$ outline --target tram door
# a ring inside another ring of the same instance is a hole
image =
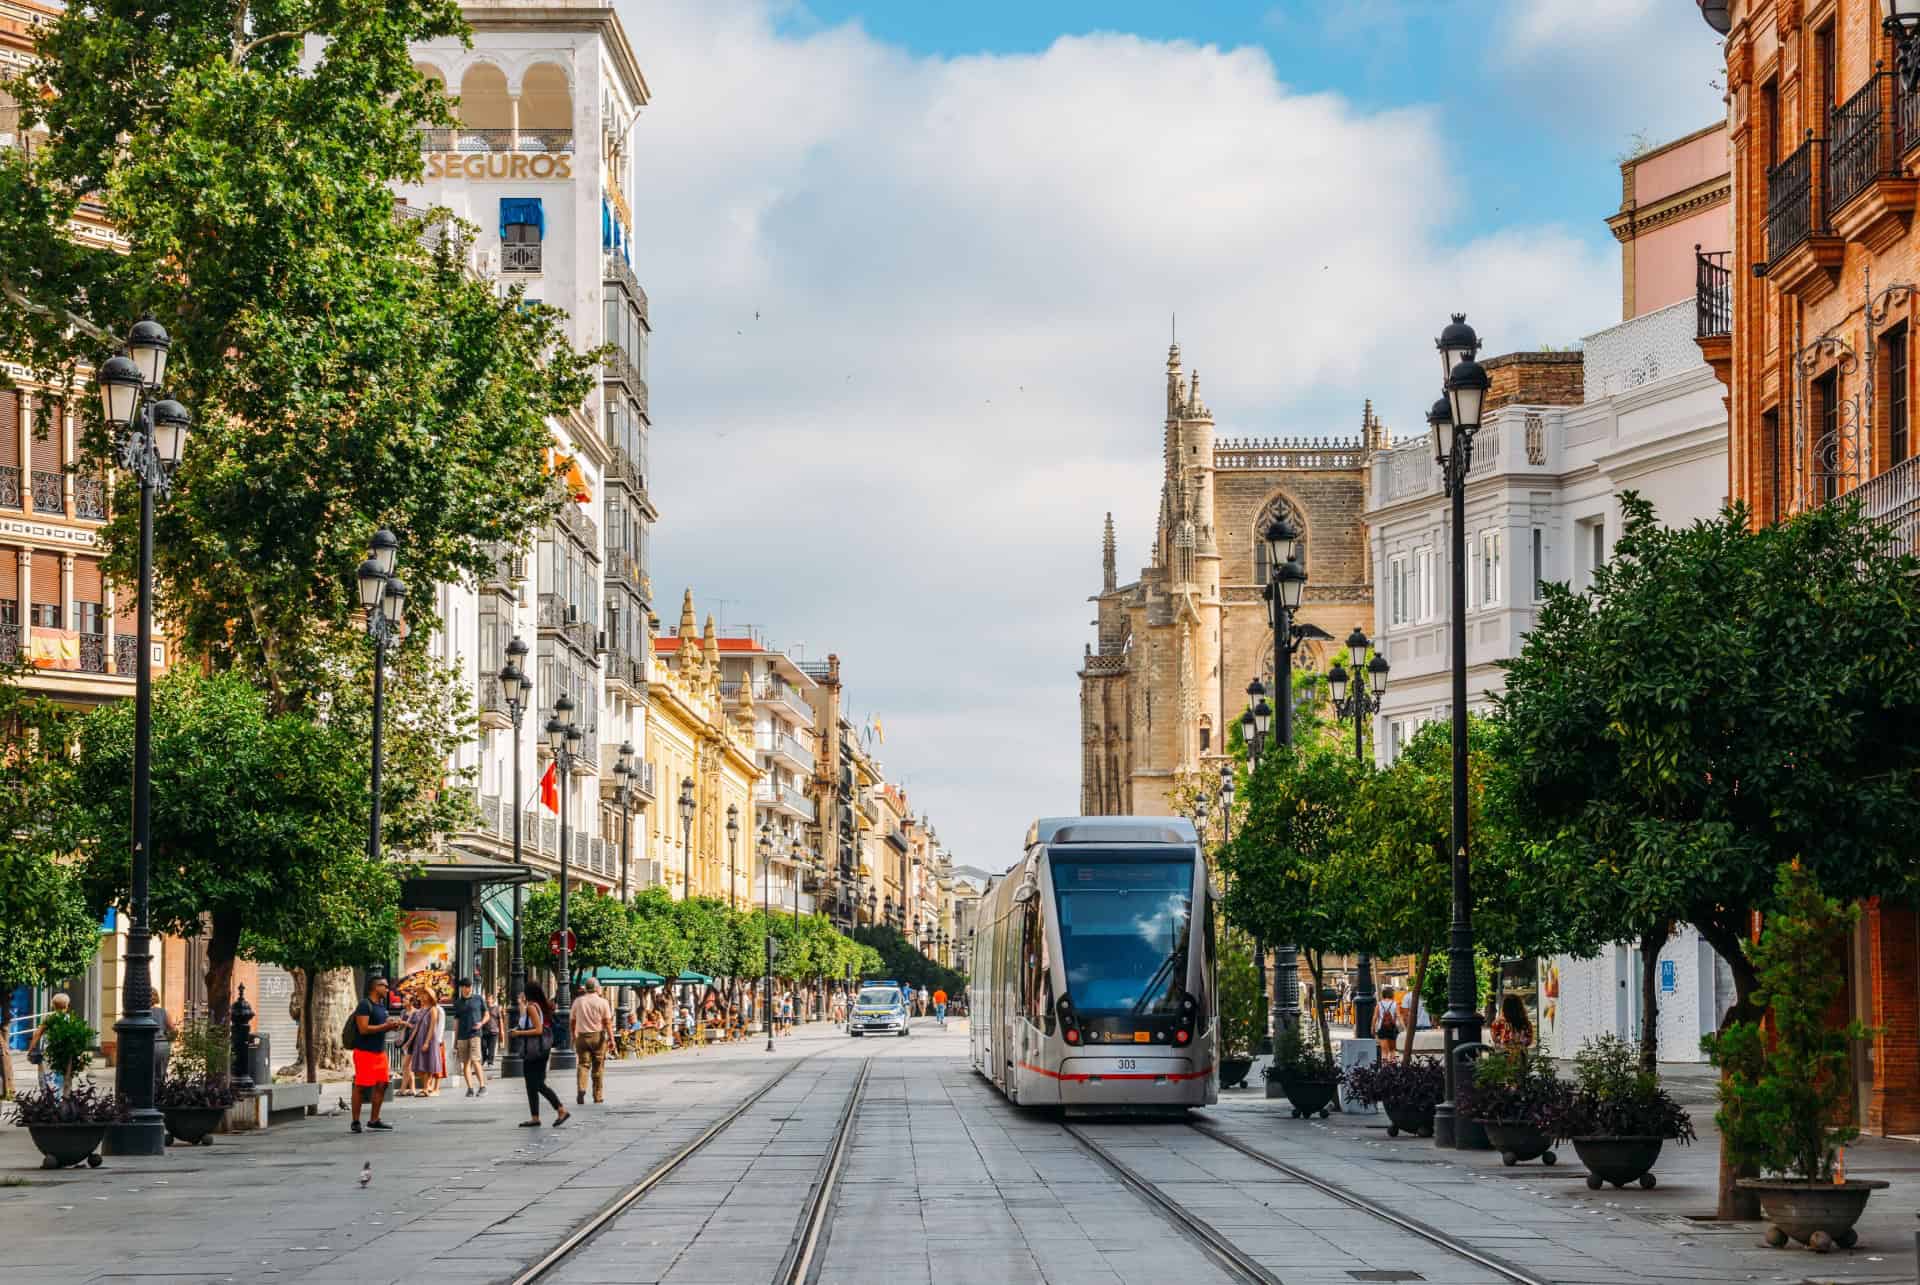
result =
[[[1019,1001],[1018,1010],[1021,1020],[1016,1023],[1019,1034],[1021,1061],[1031,1065],[1041,1065],[1044,1053],[1043,1042],[1053,1026],[1053,1004],[1050,963],[1040,899],[1037,893],[1020,907]]]

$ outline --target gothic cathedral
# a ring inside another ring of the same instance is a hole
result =
[[[1133,584],[1117,584],[1113,517],[1106,518],[1102,591],[1097,595],[1098,643],[1088,646],[1080,673],[1083,745],[1082,814],[1166,814],[1171,791],[1182,774],[1217,771],[1226,749],[1226,726],[1240,718],[1246,686],[1258,674],[1272,691],[1275,652],[1261,589],[1269,573],[1261,532],[1283,512],[1302,533],[1301,550],[1309,575],[1299,621],[1319,628],[1295,656],[1295,668],[1321,673],[1353,627],[1373,628],[1372,581],[1362,520],[1372,456],[1390,441],[1368,404],[1358,437],[1339,439],[1216,439],[1213,415],[1201,400],[1198,372],[1183,377],[1178,344],[1168,349],[1163,485],[1150,564]]]

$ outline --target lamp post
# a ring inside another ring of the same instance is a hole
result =
[[[636,748],[629,742],[623,742],[618,749],[613,771],[615,778],[614,799],[621,812],[621,872],[620,895],[623,902],[630,899],[630,814],[635,782],[640,774],[635,762]]]
[[[809,867],[808,854],[799,840],[795,838],[791,842],[789,854],[794,865],[793,888],[793,918],[796,925],[800,914],[801,877],[803,870]]]
[[[1883,30],[1894,40],[1897,68],[1907,91],[1911,93],[1920,88],[1920,0],[1882,0],[1883,16]],[[1723,22],[1726,16],[1722,5],[1721,15]],[[1727,27],[1716,27],[1724,33]]]
[[[570,1039],[570,967],[571,939],[569,923],[569,887],[570,879],[569,784],[583,739],[582,729],[573,721],[574,705],[570,697],[563,694],[556,701],[545,729],[558,774],[560,813],[560,880],[554,1034],[554,1044],[550,1065],[555,1070],[571,1070],[578,1064]]]
[[[399,541],[392,531],[383,527],[373,535],[366,559],[360,564],[356,576],[360,603],[365,612],[367,633],[374,646],[370,800],[368,859],[378,861],[381,855],[381,836],[384,754],[384,674],[387,649],[399,640],[407,588],[395,573]],[[384,975],[384,961],[368,966],[370,976]]]
[[[735,877],[738,838],[740,829],[738,806],[730,803],[727,809],[726,829],[729,845],[728,878],[728,901],[730,911],[735,909]]]
[[[1369,661],[1367,653],[1374,645],[1361,628],[1356,627],[1345,641],[1354,667],[1352,675],[1337,662],[1329,669],[1328,682],[1332,704],[1339,719],[1352,719],[1354,723],[1354,750],[1356,759],[1365,762],[1364,730],[1371,716],[1379,711],[1390,667],[1385,657],[1376,650]],[[1357,954],[1354,996],[1354,1038],[1374,1039],[1374,1017],[1377,1005],[1370,952],[1361,951]]]
[[[1236,793],[1236,789],[1231,762],[1221,764],[1219,794],[1223,831],[1222,845],[1230,844],[1231,840],[1231,815]]]
[[[152,1012],[149,894],[151,867],[150,800],[151,772],[153,516],[155,498],[168,495],[191,419],[181,403],[159,396],[171,343],[163,326],[149,318],[136,322],[129,333],[128,354],[116,354],[102,363],[97,376],[105,422],[116,439],[121,466],[137,478],[139,487],[139,525],[135,734],[132,791],[130,917],[120,1018],[115,1022],[118,1050],[114,1090],[131,1108],[130,1122],[109,1126],[105,1150],[117,1155],[157,1155],[165,1153],[165,1125],[154,1103],[154,1046],[160,1025]]]
[[[1448,1009],[1441,1019],[1447,1097],[1435,1111],[1435,1145],[1463,1149],[1483,1149],[1489,1146],[1484,1128],[1457,1113],[1459,1072],[1454,1050],[1480,1039],[1480,1018],[1476,1009],[1468,833],[1465,516],[1464,491],[1471,463],[1473,439],[1480,427],[1482,407],[1491,378],[1474,358],[1481,345],[1462,314],[1455,314],[1436,342],[1442,358],[1446,396],[1434,404],[1429,416],[1436,456],[1451,506],[1451,565],[1452,789],[1451,793],[1452,907],[1448,970]]]
[[[1278,745],[1291,746],[1294,715],[1292,684],[1292,660],[1306,632],[1294,620],[1303,597],[1307,573],[1298,556],[1298,531],[1283,517],[1276,517],[1263,534],[1273,577],[1263,591],[1273,635],[1276,680],[1274,696],[1279,706]],[[1286,943],[1276,948],[1274,1020],[1281,1026],[1292,1027],[1299,1023],[1298,968],[1297,946]]]
[[[773,998],[772,977],[775,951],[770,907],[771,863],[773,847],[769,823],[763,823],[756,846],[763,872],[763,918],[765,925],[765,960],[763,970],[763,1020],[767,1039],[766,1052],[774,1052],[773,1029]]]
[[[691,830],[695,813],[694,783],[692,777],[685,777],[682,783],[678,806],[683,828],[683,899],[692,899],[691,871]]]
[[[498,675],[513,731],[513,792],[511,796],[513,859],[516,866],[523,864],[522,847],[522,812],[521,735],[522,719],[531,697],[532,681],[521,665],[530,649],[515,635],[506,647],[507,661]],[[523,948],[523,884],[516,881],[512,891],[512,943],[509,973],[509,999],[525,993],[526,975]],[[523,1059],[516,1041],[507,1041],[509,1048],[503,1055],[500,1074],[502,1078],[520,1078],[523,1074]]]

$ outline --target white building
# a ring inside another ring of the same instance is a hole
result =
[[[755,756],[762,775],[754,787],[753,826],[742,842],[751,842],[754,854],[747,896],[757,904],[769,900],[774,909],[811,915],[815,906],[815,895],[805,890],[804,866],[820,863],[817,805],[813,793],[817,740],[811,696],[820,686],[790,655],[769,645],[755,629],[719,638],[723,697],[730,703],[744,695],[751,699]],[[771,840],[771,868],[759,857],[759,841],[763,828]]]
[[[1486,713],[1503,677],[1497,662],[1517,654],[1537,617],[1543,583],[1556,580],[1584,590],[1621,532],[1620,494],[1631,489],[1652,502],[1661,521],[1679,526],[1720,510],[1727,478],[1725,392],[1695,345],[1695,302],[1690,298],[1591,335],[1580,355],[1521,353],[1490,359],[1494,408],[1475,440],[1466,494],[1468,705]],[[1379,456],[1374,463],[1366,518],[1377,585],[1374,633],[1392,667],[1376,729],[1381,760],[1389,761],[1422,723],[1451,717],[1449,513],[1429,438],[1423,436]],[[1557,1055],[1571,1055],[1588,1036],[1604,1030],[1637,1039],[1641,1011],[1638,952],[1623,944],[1585,961],[1562,957],[1509,970],[1509,987],[1528,1001],[1543,1042]],[[1698,1036],[1715,1028],[1732,986],[1710,950],[1689,927],[1676,935],[1661,958],[1659,1027],[1663,1060],[1699,1060]],[[1581,370],[1579,401],[1569,378],[1575,359]]]
[[[632,135],[649,91],[615,11],[583,0],[497,0],[465,7],[472,47],[449,38],[416,46],[416,65],[458,97],[458,127],[421,130],[426,180],[399,193],[410,206],[444,206],[479,229],[472,254],[477,270],[567,313],[566,333],[577,351],[613,344],[598,394],[566,419],[553,421],[549,468],[569,499],[527,550],[501,550],[496,571],[477,586],[438,586],[442,631],[434,645],[470,681],[481,730],[458,766],[476,769],[482,828],[455,838],[456,847],[496,858],[510,855],[513,809],[522,811],[524,849],[537,867],[558,868],[557,819],[539,805],[538,782],[548,758],[542,728],[563,693],[573,699],[585,763],[561,800],[573,833],[572,869],[580,879],[610,890],[621,885],[621,826],[611,769],[622,742],[635,746],[630,886],[636,890],[659,877],[647,857],[645,810],[654,806],[655,784],[644,760],[650,606],[647,535],[656,517],[648,493],[647,300],[634,275]],[[520,790],[513,788],[514,738],[496,677],[514,637],[525,641],[534,688],[519,737]]]

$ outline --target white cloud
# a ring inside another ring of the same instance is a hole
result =
[[[1063,39],[1036,55],[913,58],[851,26],[780,33],[767,7],[747,0],[620,4],[619,8],[656,98],[633,137],[640,164],[636,269],[652,297],[656,592],[669,608],[690,582],[703,609],[728,598],[727,619],[842,656],[852,708],[886,719],[885,761],[966,862],[996,868],[1012,859],[1029,819],[1078,807],[1077,665],[1097,587],[1100,514],[1115,511],[1125,576],[1144,558],[1157,491],[1168,313],[1226,434],[1351,431],[1368,396],[1400,431],[1414,431],[1432,394],[1431,336],[1452,307],[1467,307],[1495,350],[1585,334],[1617,315],[1617,267],[1564,229],[1518,229],[1458,247],[1439,234],[1470,195],[1452,170],[1444,122],[1426,110],[1362,113],[1338,96],[1289,93],[1263,53],[1105,35]]]

